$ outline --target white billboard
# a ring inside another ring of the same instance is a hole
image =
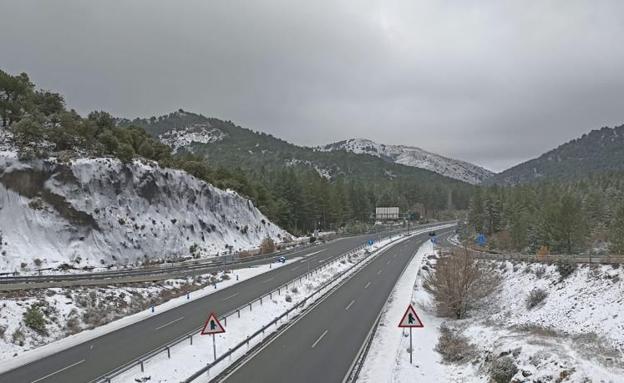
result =
[[[377,207],[376,210],[376,220],[398,220],[399,218],[399,207]]]

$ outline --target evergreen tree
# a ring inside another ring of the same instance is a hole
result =
[[[616,211],[614,219],[611,223],[609,229],[609,250],[611,254],[616,255],[624,255],[624,203]]]

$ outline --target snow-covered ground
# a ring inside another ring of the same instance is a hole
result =
[[[347,277],[361,267],[369,259],[392,242],[402,241],[408,238],[404,236],[395,236],[378,242],[354,254],[327,265],[321,272],[293,284],[279,295],[273,294],[272,299],[265,299],[262,305],[257,302],[253,305],[252,310],[243,310],[239,319],[235,314],[227,319],[226,333],[216,335],[217,357],[230,349],[301,301],[338,274],[356,265],[349,273],[341,276],[340,280]],[[144,364],[145,372],[141,373],[138,366],[113,379],[112,382],[140,382],[145,381],[162,383],[169,382],[178,382],[194,373],[207,364],[213,361],[212,339],[209,335],[193,340],[193,346],[186,342],[173,348],[171,352],[171,359],[164,353],[149,360]],[[245,346],[226,360],[220,363],[210,371],[210,376],[217,374],[239,358],[249,349]],[[249,348],[263,339],[257,338],[249,342]],[[314,299],[308,300],[306,307],[312,304],[321,294],[316,294]],[[264,335],[269,335],[273,328]],[[331,287],[323,287],[323,291]],[[285,319],[280,324],[284,323],[289,319]]]
[[[506,262],[494,263],[494,270],[502,276],[500,290],[494,294],[479,308],[470,313],[470,318],[459,321],[447,320],[436,317],[430,295],[422,288],[423,266],[430,268],[436,257],[430,242],[421,247],[397,285],[387,305],[360,376],[360,382],[410,382],[416,380],[436,382],[489,382],[495,365],[506,356],[515,365],[512,382],[624,382],[624,362],[622,356],[624,336],[624,325],[620,317],[624,295],[624,269],[610,266],[582,266],[563,280],[556,266]],[[471,351],[465,363],[444,363],[436,350],[442,324],[465,337]],[[418,313],[425,325],[425,329],[414,329],[414,364],[409,365],[409,338],[396,326],[409,302],[414,303]],[[527,297],[532,289],[540,289],[546,292],[546,298],[531,309],[527,308]]]
[[[0,328],[4,334],[0,338],[0,372],[100,336],[213,293],[242,281],[283,266],[282,262],[271,265],[259,265],[226,273],[210,274],[189,278],[165,280],[159,283],[149,283],[118,286],[36,290],[19,293],[3,293],[0,297]],[[33,305],[40,307],[40,311],[44,314],[46,334],[38,332],[26,326],[23,321],[25,312]],[[297,262],[300,258],[287,260],[287,263]],[[154,314],[150,309],[154,305]]]
[[[419,249],[397,283],[385,307],[376,333],[358,380],[360,382],[380,383],[385,382],[409,382],[421,379],[428,382],[450,382],[450,373],[441,363],[441,356],[433,350],[437,343],[439,334],[438,329],[442,321],[430,311],[430,297],[421,287],[422,282],[418,275],[427,257],[435,254],[434,246],[431,241],[426,241]],[[408,352],[409,346],[408,332],[397,327],[409,303],[413,304],[425,327],[421,329],[413,329],[414,364],[410,365]]]
[[[6,156],[0,158],[0,271],[7,272],[33,273],[40,268],[52,268],[66,263],[78,268],[135,265],[187,257],[204,257],[257,248],[267,236],[278,242],[290,237],[288,233],[273,224],[248,200],[231,191],[221,190],[182,171],[158,167],[156,163],[135,161],[126,165],[112,158],[78,159],[66,164],[56,160],[25,162]]]
[[[226,135],[222,130],[211,127],[209,123],[197,123],[178,130],[171,130],[159,135],[159,140],[172,148],[174,153],[178,151],[181,148],[191,149],[192,144],[195,143],[207,144],[221,141]]]
[[[325,151],[343,150],[359,154],[369,154],[393,162],[400,164],[429,170],[448,177],[453,178],[474,184],[478,184],[495,174],[491,171],[467,162],[448,158],[416,147],[400,145],[391,145],[379,144],[367,139],[351,139],[334,143],[318,148],[318,150]]]

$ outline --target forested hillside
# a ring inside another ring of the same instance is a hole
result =
[[[264,133],[256,132],[237,126],[231,122],[207,117],[181,110],[168,115],[148,119],[120,120],[119,126],[141,126],[155,137],[175,148],[179,156],[205,159],[209,164],[237,174],[245,174],[247,184],[233,185],[257,202],[259,207],[277,222],[296,232],[310,230],[316,227],[333,228],[352,222],[368,222],[376,205],[399,206],[404,212],[422,205],[428,216],[434,217],[441,211],[448,209],[466,209],[473,187],[465,183],[447,178],[429,171],[387,162],[380,158],[342,151],[330,152],[320,152],[309,148],[297,146]]]
[[[587,177],[574,181],[547,181],[511,187],[494,186],[477,190],[472,200],[469,215],[470,226],[474,233],[485,233],[489,240],[489,247],[519,251],[565,254],[585,253],[612,254],[624,254],[624,174],[620,172],[611,172]]]
[[[554,179],[566,181],[573,180],[595,174],[616,171],[624,171],[624,125],[613,128],[605,127],[601,129],[592,131],[579,138],[564,144],[544,154],[537,158],[515,166],[496,175],[485,182],[492,184],[515,184]]]
[[[268,135],[241,128],[229,122],[180,111],[158,118],[131,121],[116,119],[106,112],[95,111],[84,117],[66,107],[61,94],[37,89],[26,74],[13,75],[0,71],[0,112],[2,136],[16,146],[21,160],[55,157],[64,160],[87,157],[114,157],[127,164],[137,157],[156,161],[163,167],[180,169],[219,188],[230,188],[247,197],[273,222],[295,234],[302,234],[317,229],[335,229],[349,225],[368,223],[376,205],[399,205],[403,211],[419,208],[432,218],[447,209],[467,209],[472,186],[427,171],[389,163],[374,157],[343,152],[319,154],[311,149],[298,147]]]

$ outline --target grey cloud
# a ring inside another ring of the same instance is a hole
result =
[[[617,1],[528,2],[524,1],[327,1],[305,2],[281,1],[166,1],[162,0],[122,1],[0,1],[0,67],[11,72],[27,71],[39,86],[60,91],[81,114],[99,108],[120,116],[151,116],[182,108],[234,121],[246,127],[267,132],[299,144],[315,145],[352,137],[365,137],[386,143],[409,144],[499,170],[536,155],[594,128],[624,123],[624,75],[624,44],[620,44],[624,29],[624,3]]]

